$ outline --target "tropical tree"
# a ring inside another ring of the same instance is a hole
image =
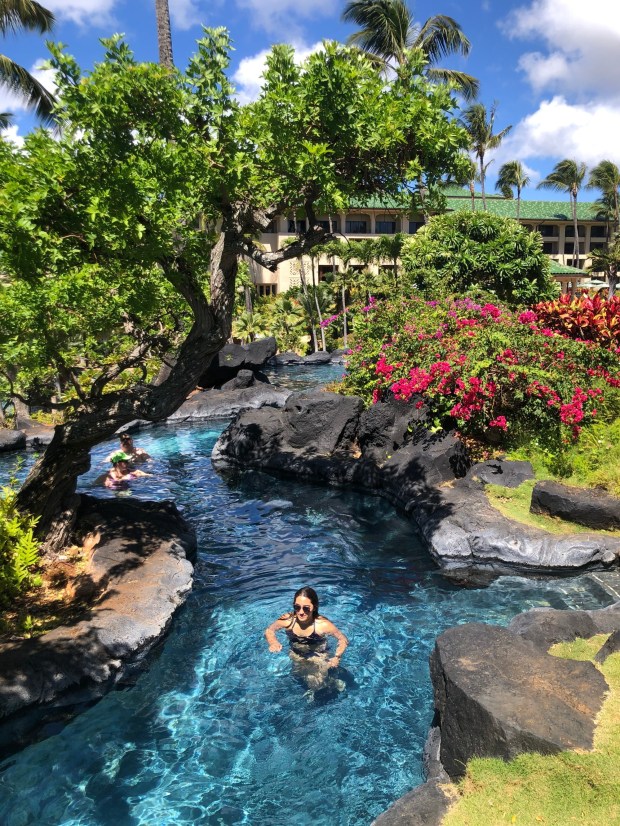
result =
[[[468,55],[471,44],[456,21],[446,15],[437,15],[430,18],[421,26],[416,24],[411,10],[406,0],[350,0],[346,3],[341,20],[360,26],[360,30],[349,36],[348,41],[380,61],[386,69],[405,64],[410,49],[418,49],[424,52],[428,60],[428,66],[425,71],[428,78],[434,82],[451,82],[466,100],[474,100],[478,93],[479,84],[477,79],[461,71],[439,68],[435,64],[443,58],[455,54]]]
[[[544,180],[539,183],[537,188],[546,188],[569,193],[574,232],[573,257],[573,266],[577,269],[579,262],[579,245],[577,215],[577,198],[586,173],[586,164],[569,159],[564,159],[556,164],[553,170]]]
[[[315,219],[323,210],[346,209],[352,201],[378,192],[398,198],[405,184],[425,170],[438,177],[456,165],[464,136],[449,116],[452,106],[449,90],[424,81],[421,60],[408,64],[387,83],[371,63],[338,44],[328,44],[299,67],[289,46],[276,46],[269,55],[260,96],[252,105],[239,106],[227,78],[229,39],[225,29],[207,30],[185,73],[152,63],[140,64],[118,36],[104,42],[105,56],[84,78],[74,59],[52,46],[61,106],[57,110],[63,130],[55,137],[40,129],[27,137],[24,149],[0,142],[0,269],[5,279],[0,295],[0,392],[63,415],[52,440],[18,494],[19,508],[39,517],[38,527],[52,550],[68,540],[76,506],[76,478],[89,467],[91,447],[134,418],[157,421],[170,415],[194,388],[202,371],[231,335],[239,259],[244,257],[272,271],[282,262],[304,254],[331,235]],[[256,240],[275,217],[304,212],[307,228],[289,245],[268,252]]]
[[[619,201],[618,195],[620,186],[620,170],[616,164],[608,160],[603,160],[593,168],[590,172],[587,188],[595,188],[600,190],[607,201],[613,205],[613,211],[614,231],[617,232],[620,228]]]
[[[495,188],[500,191],[505,198],[513,199],[513,186],[516,190],[517,196],[517,206],[516,219],[518,222],[520,215],[520,209],[521,193],[524,188],[529,185],[530,179],[520,161],[514,160],[503,164],[499,171]]]
[[[470,148],[479,164],[479,175],[483,205],[486,212],[485,184],[486,172],[490,162],[485,165],[484,160],[487,153],[499,147],[503,139],[510,131],[512,126],[507,126],[497,134],[493,132],[497,107],[497,103],[493,103],[489,111],[483,103],[478,102],[472,104],[464,110],[460,122],[467,132],[470,139]]]
[[[592,250],[591,255],[591,265],[587,268],[592,272],[605,272],[608,283],[608,297],[611,298],[615,295],[618,283],[618,273],[620,269],[620,235],[617,234],[606,247]]]
[[[377,256],[379,260],[384,259],[390,260],[392,267],[392,272],[394,287],[398,289],[399,277],[398,272],[400,259],[404,243],[407,237],[404,233],[397,233],[393,235],[382,235],[377,240]]]
[[[155,0],[155,6],[158,44],[159,60],[160,64],[169,68],[174,67],[171,31],[169,7],[169,0]]]
[[[51,123],[54,98],[44,86],[23,67],[4,54],[0,54],[0,83],[11,92],[24,99],[28,107],[45,123]],[[0,0],[0,35],[21,30],[34,31],[43,34],[52,30],[54,22],[54,15],[35,0]],[[10,113],[1,113],[0,118],[0,128],[5,128],[10,120]]]
[[[549,258],[544,254],[540,236],[511,219],[484,212],[473,213],[463,210],[432,217],[428,224],[405,243],[402,257],[403,281],[408,291],[420,290],[428,297],[434,299],[447,296],[461,296],[469,290],[491,293],[498,299],[513,305],[528,304],[556,296],[556,287],[549,273]]]

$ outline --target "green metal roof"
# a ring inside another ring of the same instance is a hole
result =
[[[566,275],[568,276],[573,275],[575,276],[580,275],[587,275],[588,273],[583,270],[575,268],[571,266],[561,264],[552,259],[550,263],[550,275]]]
[[[572,221],[569,201],[520,200],[519,219],[539,222]],[[351,202],[351,210],[380,209],[391,211],[403,211],[403,206],[390,196],[371,196]],[[507,199],[496,193],[486,194],[486,204],[488,212],[505,217],[517,218],[517,199]],[[472,211],[472,199],[468,189],[450,185],[445,191],[448,211],[455,211],[459,210]],[[577,201],[577,218],[579,222],[590,221],[604,222],[604,218],[597,218],[600,208],[595,202]],[[474,200],[476,211],[484,211],[480,193],[476,192]]]

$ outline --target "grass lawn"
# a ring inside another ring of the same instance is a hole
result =
[[[516,488],[509,488],[497,485],[487,484],[485,489],[489,503],[503,515],[518,522],[556,534],[594,533],[592,529],[560,518],[530,513],[530,506],[533,488],[537,480],[528,480]],[[599,533],[620,536],[620,531],[595,531]]]
[[[442,822],[442,826],[499,826],[505,824],[563,826],[568,823],[586,826],[617,826],[620,822],[620,652],[610,656],[600,668],[606,679],[610,689],[598,719],[592,752],[563,752],[557,755],[524,754],[509,762],[496,759],[476,759],[469,762],[465,778],[456,786],[457,800]],[[549,652],[555,655],[578,660],[591,660],[606,639],[605,634],[586,641],[582,640],[555,645]]]

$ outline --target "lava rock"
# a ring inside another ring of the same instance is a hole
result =
[[[222,391],[244,389],[252,386],[255,382],[253,370],[241,369],[234,378],[224,383],[220,388]]]
[[[199,421],[221,418],[230,418],[246,410],[264,408],[283,408],[292,391],[265,383],[259,382],[249,387],[236,390],[218,390],[214,389],[196,392],[179,407],[166,421],[170,422]]]
[[[592,748],[596,716],[601,708],[607,687],[605,679],[592,663],[566,660],[549,655],[530,642],[503,628],[481,624],[469,624],[449,629],[438,637],[430,661],[435,701],[441,724],[441,763],[453,779],[463,776],[468,759],[478,756],[493,756],[508,760],[523,752],[555,753],[563,750]]]
[[[524,461],[509,461],[500,459],[498,460],[491,460],[473,465],[468,472],[468,478],[478,479],[486,484],[493,484],[515,489],[525,481],[534,478],[534,472],[531,463]]]
[[[0,452],[8,452],[16,450],[22,450],[26,448],[26,433],[20,430],[12,430],[4,428],[0,428]]]
[[[236,376],[241,369],[257,370],[276,354],[277,346],[275,337],[262,338],[248,344],[226,344],[213,358],[211,362],[200,378],[198,384],[202,388],[218,387]]]
[[[619,651],[620,651],[620,629],[613,632],[595,656],[595,661],[599,663],[604,663],[608,656]]]
[[[609,495],[602,491],[596,490],[571,487],[550,481],[542,481],[536,483],[533,491],[530,510],[534,513],[546,514],[581,524],[596,530],[611,530],[620,529],[620,499]]]
[[[534,608],[516,616],[509,625],[509,630],[532,642],[545,651],[558,642],[570,642],[577,638],[587,639],[597,634],[597,628],[589,612],[576,610],[561,610],[542,608]]]
[[[283,443],[297,450],[321,454],[330,454],[339,448],[349,449],[352,445],[363,404],[359,398],[324,392],[293,393],[287,400],[284,409],[283,421],[285,428],[283,435]]]

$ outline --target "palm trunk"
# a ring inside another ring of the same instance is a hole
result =
[[[485,185],[485,174],[483,164],[483,157],[480,160],[480,173],[481,193],[483,205],[483,210],[485,213],[487,208],[486,204]]]
[[[516,220],[519,221],[520,217],[520,209],[521,193],[521,189],[517,187],[517,207]]]
[[[578,268],[579,254],[579,244],[578,231],[576,202],[577,200],[576,195],[571,193],[571,202],[574,232],[573,264],[574,268]]]
[[[159,61],[160,64],[169,68],[173,68],[173,56],[169,8],[169,4],[168,0],[155,0]]]
[[[347,320],[346,297],[346,287],[343,282],[341,289],[341,293],[343,312],[343,342],[345,349],[348,345],[348,329]]]
[[[314,314],[307,286],[303,261],[303,256],[299,257],[300,273],[300,281],[310,317],[311,327],[311,332],[314,352],[318,352],[318,347]]]
[[[315,258],[311,257],[311,271],[313,291],[314,299],[318,317],[321,337],[322,348],[323,352],[326,352],[326,344],[324,327],[322,325],[323,320],[317,294],[317,290],[315,278]]]

